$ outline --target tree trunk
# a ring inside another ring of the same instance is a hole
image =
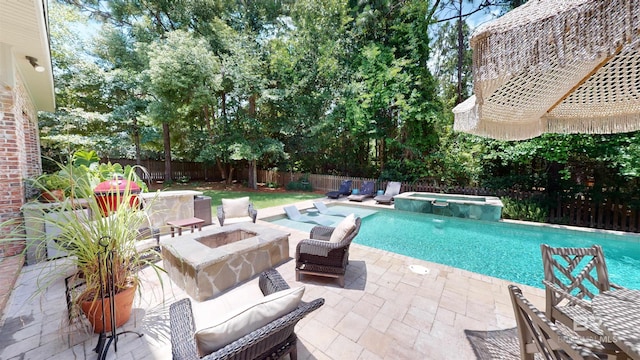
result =
[[[231,185],[232,183],[234,168],[233,166],[229,166],[228,176],[226,180],[226,184],[228,185]]]
[[[164,149],[165,161],[164,182],[172,182],[171,173],[172,175],[171,166],[171,158],[170,137],[169,124],[163,121],[163,137]]]
[[[133,137],[135,148],[135,157],[136,163],[137,165],[141,165],[141,158],[140,141],[140,137],[139,128],[137,120],[137,117],[133,117]]]
[[[250,160],[249,163],[248,186],[256,191],[257,188],[257,160]],[[249,105],[248,112],[251,117],[255,118],[256,112],[256,98],[257,98],[256,94],[252,94],[249,98]]]
[[[219,158],[216,159],[216,164],[218,168],[222,178],[226,183],[227,176],[225,168],[223,164]]]
[[[463,21],[462,14],[462,1],[464,0],[459,0],[458,13],[457,27],[458,37],[458,42],[457,73],[456,103],[456,105],[462,103],[462,95],[463,87],[462,81],[463,65],[465,49],[464,46]]]
[[[257,161],[255,160],[251,160],[249,166],[249,177],[248,182],[249,180],[248,186],[253,189],[257,191]]]

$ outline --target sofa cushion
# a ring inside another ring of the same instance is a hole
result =
[[[225,217],[224,224],[227,225],[239,223],[246,222],[252,222],[253,220],[252,218],[248,216],[243,216],[245,217],[239,217],[226,219]]]
[[[248,209],[250,202],[249,197],[243,197],[235,199],[222,199],[223,210],[225,214],[225,218],[243,217],[248,215]]]
[[[334,243],[342,241],[350,232],[354,230],[356,226],[355,219],[355,214],[350,214],[343,219],[333,231],[331,236],[328,242],[334,242]]]
[[[218,321],[213,321],[213,325],[205,328],[199,329],[196,333],[196,338],[201,356],[211,353],[238,339],[243,336],[266,325],[272,321],[292,311],[299,305],[304,291],[304,287],[298,287],[277,292],[259,299],[255,302],[247,306],[242,307],[225,318]]]

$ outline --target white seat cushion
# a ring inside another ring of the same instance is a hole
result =
[[[259,298],[255,303],[242,307],[220,322],[214,321],[212,326],[199,329],[196,333],[196,338],[201,356],[211,353],[249,333],[262,327],[274,320],[292,311],[299,305],[304,291],[304,287],[298,287],[277,292],[265,297]],[[202,318],[198,321],[202,324]]]
[[[355,214],[350,214],[342,220],[334,230],[328,242],[334,242],[334,243],[342,241],[350,232],[354,230],[356,226],[355,219]]]
[[[241,217],[231,218],[229,219],[225,218],[224,223],[226,225],[227,225],[244,222],[251,222],[254,220],[250,217],[248,216],[245,216]]]
[[[244,217],[248,215],[248,209],[250,202],[249,197],[243,197],[235,199],[222,199],[222,203],[223,209],[225,215],[225,219],[227,218]]]

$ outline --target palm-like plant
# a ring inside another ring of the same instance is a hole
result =
[[[115,176],[108,180],[110,187],[107,193],[95,194],[94,189],[101,179],[99,173],[84,165],[78,166],[61,166],[61,173],[69,178],[69,197],[52,207],[42,208],[43,213],[37,219],[59,229],[60,233],[55,238],[55,245],[58,250],[67,254],[66,260],[53,262],[45,268],[39,280],[40,289],[45,289],[55,281],[73,274],[70,279],[72,284],[80,280],[85,283],[71,298],[74,307],[85,301],[95,302],[92,312],[102,303],[98,300],[113,288],[114,294],[139,285],[138,270],[143,267],[149,266],[155,270],[160,280],[160,273],[165,271],[151,260],[157,258],[154,248],[141,253],[135,248],[142,228],[151,228],[148,206],[142,209],[142,200],[132,188],[136,179],[135,171],[128,171],[127,177]],[[112,264],[110,273],[106,272],[108,262]],[[39,246],[46,246],[46,242],[41,242]]]

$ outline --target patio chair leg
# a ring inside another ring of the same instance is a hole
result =
[[[296,344],[294,344],[291,349],[289,353],[290,360],[297,360],[297,349]]]
[[[340,276],[338,278],[340,286],[343,288],[345,287],[345,284],[344,275]]]
[[[296,268],[296,281],[300,281],[300,274],[298,270]]]

